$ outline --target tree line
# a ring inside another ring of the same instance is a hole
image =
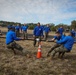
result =
[[[76,20],[72,20],[74,21],[71,21],[71,25],[69,25],[61,23],[57,25],[56,25],[53,23],[49,23],[49,27],[50,27],[52,31],[56,31],[60,26],[64,26],[62,27],[67,31],[73,29],[75,29],[76,31]],[[18,23],[21,27],[23,24],[16,22],[12,22],[4,21],[0,21],[0,26],[5,27],[7,27],[9,25],[15,25],[15,27]],[[29,29],[33,30],[34,28],[37,24],[33,23],[28,23],[25,25],[27,25]],[[45,26],[47,25],[42,25]]]

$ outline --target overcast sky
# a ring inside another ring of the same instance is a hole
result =
[[[44,24],[46,23],[50,23],[59,24],[59,23],[70,24],[72,20],[76,20],[76,0],[0,0],[0,20],[9,21],[11,21],[23,23],[33,23],[31,22],[35,23],[40,22]]]

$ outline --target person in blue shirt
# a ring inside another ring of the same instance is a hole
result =
[[[71,32],[72,33],[75,38],[75,30],[73,28]]]
[[[75,31],[75,35],[74,40],[75,38],[74,42],[76,43],[76,29]]]
[[[61,57],[62,58],[65,52],[70,52],[72,49],[74,42],[74,37],[72,33],[70,32],[68,36],[65,36],[65,38],[61,40],[56,41],[57,44],[63,44],[57,48],[55,48],[51,54],[52,58],[54,57],[56,53],[60,53]],[[62,54],[62,55],[61,56],[61,54]]]
[[[15,33],[15,25],[12,25],[13,30]]]
[[[53,36],[55,37],[51,39],[51,42],[58,41],[64,39],[65,35],[61,35],[58,31],[55,33],[57,35]],[[59,44],[55,43],[51,48],[48,53],[47,56],[48,58],[49,54],[50,53],[56,48],[62,45],[63,44]]]
[[[34,47],[36,44],[36,40],[39,39],[39,42],[38,43],[42,42],[41,41],[41,37],[43,37],[43,30],[41,26],[40,27],[40,23],[38,23],[36,27],[35,27],[33,32],[34,42]]]
[[[18,23],[16,27],[15,25],[16,36],[19,37],[20,33],[20,27]]]
[[[64,30],[64,29],[61,25],[60,29],[59,27],[57,31],[60,32],[61,36],[63,34]]]
[[[76,33],[75,29],[72,29],[71,32],[73,34],[74,38],[74,42],[76,42]]]
[[[12,26],[13,25],[9,25],[7,26],[8,30],[9,31]]]
[[[25,38],[28,39],[28,35],[27,31],[28,27],[25,23],[22,27],[23,34],[24,40]]]
[[[45,34],[44,35],[44,39],[47,40],[50,30],[51,32],[49,25],[47,23],[47,25],[44,29]]]
[[[14,49],[16,49],[20,51],[23,51],[23,49],[20,45],[15,42],[15,39],[17,41],[21,40],[21,38],[17,38],[16,35],[17,34],[13,31],[13,27],[10,27],[10,30],[7,32],[6,37],[6,44],[7,48],[9,48],[13,50],[16,55],[16,53]]]

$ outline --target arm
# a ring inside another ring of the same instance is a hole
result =
[[[20,40],[22,39],[16,37],[16,33],[13,33],[13,39],[17,41]]]
[[[68,39],[66,36],[64,39],[57,41],[58,44],[65,43]]]
[[[36,33],[36,28],[34,28],[33,35],[37,34]]]
[[[41,29],[41,36],[43,36],[43,29]]]

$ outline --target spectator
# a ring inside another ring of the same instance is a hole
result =
[[[60,28],[59,27],[57,31],[62,35],[64,31],[64,29],[62,25]]]
[[[40,27],[40,23],[38,23],[36,27],[35,26],[33,34],[34,40],[34,47],[36,44],[36,40],[38,37],[39,40],[39,44],[41,41],[41,35],[43,38],[43,30],[41,26]]]
[[[51,32],[49,25],[47,23],[47,25],[44,29],[45,32],[44,39],[47,40],[50,30]]]
[[[20,35],[19,31],[20,33],[20,27],[18,23],[16,27],[15,26],[16,36],[19,37],[19,33]]]
[[[28,39],[28,34],[27,33],[28,25],[27,27],[25,23],[22,27],[23,34],[24,40],[25,38]]]

